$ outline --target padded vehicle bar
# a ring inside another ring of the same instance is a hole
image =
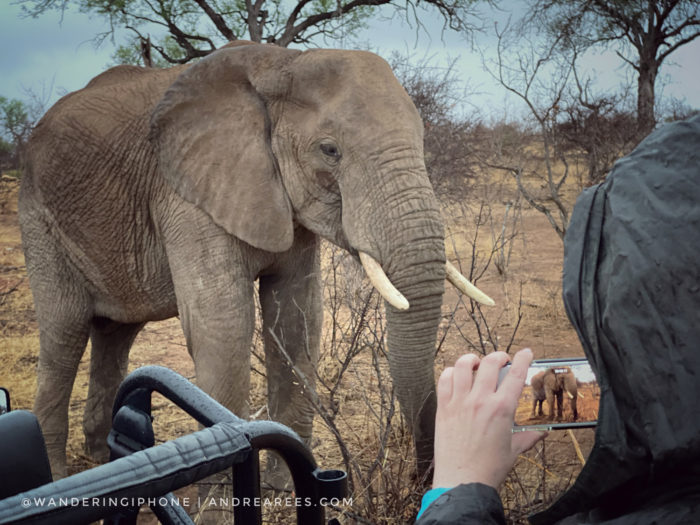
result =
[[[113,427],[108,439],[111,455],[110,463],[16,495],[0,501],[0,523],[87,523],[106,517],[105,523],[135,524],[139,505],[148,503],[162,524],[192,524],[191,520],[171,492],[233,466],[233,496],[240,501],[247,497],[252,502],[260,502],[258,451],[265,449],[273,450],[285,460],[291,472],[295,487],[295,497],[311,503],[297,507],[297,524],[322,525],[325,518],[324,499],[344,498],[347,488],[347,477],[344,471],[319,470],[311,453],[297,434],[281,424],[268,421],[251,422],[240,419],[177,373],[161,366],[148,366],[136,370],[125,379],[117,394],[113,411]],[[155,447],[151,415],[151,394],[158,391],[207,428]],[[235,523],[261,523],[261,507],[254,505],[234,506]]]
[[[242,461],[249,455],[251,448],[249,442],[233,423],[227,421],[152,448],[146,449],[120,459],[16,495],[0,501],[0,523],[68,524],[89,523],[111,514],[123,506],[124,501],[156,499],[178,488],[183,487]]]

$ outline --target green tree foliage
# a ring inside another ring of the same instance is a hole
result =
[[[24,103],[16,99],[8,99],[0,95],[0,169],[16,169],[19,165],[19,161],[24,145],[30,134],[33,127],[28,110]]]
[[[240,39],[277,44],[284,47],[294,44],[309,44],[312,39],[320,37],[333,39],[352,34],[366,23],[379,6],[390,5],[396,9],[415,14],[419,24],[417,9],[423,6],[431,6],[444,16],[445,26],[457,30],[468,30],[467,17],[476,0],[370,0],[19,0],[28,15],[37,16],[50,9],[63,10],[75,6],[83,12],[108,18],[111,30],[96,37],[98,42],[112,35],[116,29],[126,28],[134,35],[131,45],[119,50],[115,59],[128,63],[141,62],[151,65],[185,63],[208,54],[225,43]],[[154,58],[151,49],[158,53]]]
[[[24,103],[16,99],[10,99],[0,96],[0,123],[3,136],[10,139],[13,143],[26,140],[30,132],[32,127],[29,121],[28,111]]]
[[[549,28],[555,38],[559,38],[562,43],[575,42],[579,45],[614,45],[617,54],[637,72],[637,130],[640,138],[649,133],[657,123],[654,112],[656,79],[661,65],[665,59],[680,47],[700,36],[700,0],[532,0],[533,8],[531,22],[541,23],[542,15],[549,23]]]

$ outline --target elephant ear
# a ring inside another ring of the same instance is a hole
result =
[[[292,208],[279,174],[279,169],[271,147],[271,123],[267,108],[268,103],[287,89],[281,70],[285,64],[293,59],[299,52],[266,45],[242,45],[219,50],[184,71],[167,90],[152,113],[150,137],[156,151],[160,172],[180,196],[208,213],[216,223],[228,232],[255,247],[272,252],[281,252],[290,248],[294,239]]]

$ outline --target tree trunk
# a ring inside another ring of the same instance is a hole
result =
[[[654,129],[656,122],[654,111],[655,97],[655,82],[658,71],[658,65],[654,56],[649,53],[641,53],[640,58],[638,84],[637,117],[637,132],[639,140],[643,139]]]

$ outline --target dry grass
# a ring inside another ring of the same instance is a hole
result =
[[[423,489],[421,482],[413,478],[412,444],[392,400],[388,368],[378,339],[383,321],[377,299],[370,296],[358,272],[337,253],[325,255],[326,276],[335,275],[333,286],[326,288],[327,310],[331,312],[336,297],[351,302],[326,318],[317,381],[320,404],[333,413],[332,424],[317,417],[312,449],[321,467],[350,469],[354,485],[352,507],[341,507],[330,512],[344,523],[407,523],[415,516]],[[579,343],[566,318],[560,296],[562,244],[545,219],[535,211],[523,207],[507,225],[515,232],[508,245],[509,257],[505,273],[499,271],[491,259],[494,233],[501,231],[507,203],[517,202],[513,184],[508,179],[494,176],[487,183],[476,187],[468,205],[452,205],[445,210],[451,259],[466,266],[474,253],[479,286],[497,301],[496,308],[483,310],[488,336],[477,333],[468,308],[451,288],[447,288],[436,369],[436,375],[466,350],[504,348],[512,341],[513,348],[532,347],[537,358],[583,355]],[[38,350],[38,333],[22,256],[16,216],[17,182],[3,180],[0,184],[0,349],[0,385],[10,388],[15,408],[31,408],[35,389],[35,368]],[[519,524],[528,512],[547,505],[573,480],[581,467],[568,434],[554,431],[545,443],[522,457],[501,492],[510,521]],[[130,370],[146,364],[162,364],[191,379],[195,373],[177,319],[147,325],[138,337],[131,353]],[[70,405],[69,469],[74,472],[92,466],[82,451],[82,410],[87,392],[89,351],[83,356]],[[195,430],[196,425],[164,400],[154,401],[154,411],[157,437],[166,440]],[[252,378],[251,412],[266,417],[262,353],[257,336]],[[362,332],[361,347],[350,345],[348,335],[357,328],[357,308],[368,302],[368,331]],[[580,430],[575,433],[585,455],[590,450],[593,432]],[[282,508],[266,514],[267,522],[286,523],[290,518]],[[479,214],[479,201],[487,203],[489,215]],[[343,461],[342,446],[351,454],[351,462]],[[571,201],[577,190],[573,187],[568,197]],[[349,353],[354,355],[343,369]],[[477,223],[479,236],[474,238]]]

